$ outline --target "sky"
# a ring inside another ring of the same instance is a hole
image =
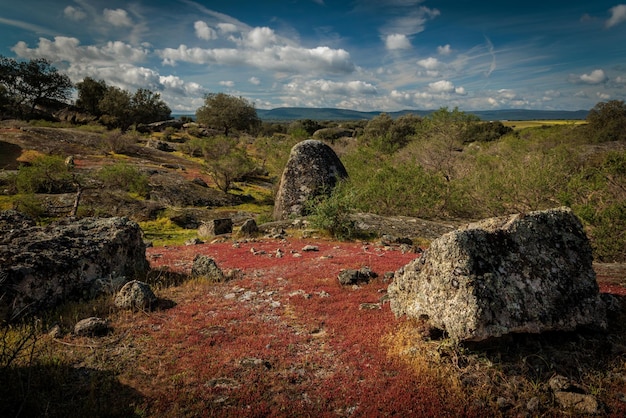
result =
[[[205,94],[222,92],[247,99],[260,109],[283,107],[332,107],[365,111],[425,110],[457,107],[463,111],[502,109],[586,110],[605,100],[626,100],[626,0],[521,1],[443,0],[219,0],[134,0],[0,0],[0,55],[21,60],[45,58],[77,83],[88,76],[132,92],[143,87],[159,93],[174,113],[194,113],[204,102]]]

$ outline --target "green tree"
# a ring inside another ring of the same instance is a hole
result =
[[[101,112],[99,105],[100,101],[103,99],[108,88],[104,80],[97,81],[90,77],[86,77],[82,81],[77,83],[76,87],[78,91],[78,97],[76,103],[77,106],[84,109],[93,115],[100,116]]]
[[[131,101],[132,99],[130,93],[125,90],[110,85],[107,89],[104,95],[97,105],[102,115],[100,119],[103,124],[110,128],[118,128],[125,132],[132,123],[131,106]]]
[[[588,123],[587,128],[591,139],[595,142],[601,142],[622,140],[626,139],[626,105],[624,101],[616,100],[612,100],[607,102],[600,102],[593,108],[589,112],[586,119]]]
[[[249,156],[244,148],[240,147],[237,140],[224,136],[216,136],[218,137],[207,138],[203,145],[203,152],[206,162],[207,171],[221,191],[228,192],[231,188],[233,183],[252,171],[255,166],[254,162]]]
[[[36,106],[46,100],[68,101],[73,86],[68,76],[60,73],[48,60],[42,58],[19,62],[10,58],[0,57],[0,83],[6,91],[18,108],[25,105],[29,107],[29,112],[33,113]]]
[[[146,124],[159,121],[162,121],[170,118],[171,110],[161,99],[159,93],[155,93],[147,89],[139,88],[132,97],[131,101],[132,117],[133,123],[141,123]]]
[[[255,130],[260,126],[260,122],[253,104],[241,97],[238,98],[224,93],[210,93],[205,96],[205,104],[196,111],[196,121],[216,129],[223,129],[224,135],[228,136],[232,129],[234,129],[251,132]]]

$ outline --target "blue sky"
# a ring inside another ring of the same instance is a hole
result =
[[[407,0],[291,0],[277,1],[142,0],[130,1],[102,0],[2,0],[0,7],[0,55],[21,59],[46,58],[75,82],[89,76],[134,92],[138,87],[157,91],[175,113],[193,113],[202,104],[205,93],[219,92],[245,97],[263,109],[285,106],[343,108],[367,111],[392,111],[404,109],[436,109],[443,106],[458,107],[463,111],[512,108],[573,110],[589,109],[602,100],[626,100],[626,2],[597,0],[558,2],[553,1]]]

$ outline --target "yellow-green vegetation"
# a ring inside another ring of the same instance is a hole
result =
[[[503,124],[516,130],[519,130],[527,128],[533,128],[546,126],[563,125],[582,125],[588,123],[584,120],[538,120],[516,121],[506,120],[508,121],[502,121]]]
[[[156,220],[141,222],[139,224],[145,235],[146,240],[152,242],[154,246],[181,245],[188,240],[197,237],[197,230],[191,230],[182,228],[177,225],[167,218],[160,218]]]

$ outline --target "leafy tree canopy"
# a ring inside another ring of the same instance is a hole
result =
[[[226,136],[234,129],[251,132],[255,130],[260,126],[260,122],[253,104],[241,97],[236,97],[222,93],[210,93],[205,96],[205,104],[196,111],[196,120],[200,123],[223,131]]]
[[[18,61],[0,55],[0,84],[3,88],[6,97],[10,99],[18,108],[19,113],[22,106],[28,106],[31,114],[37,105],[46,100],[68,101],[73,85],[67,75],[59,73],[57,69],[47,60],[42,58],[25,61]]]
[[[601,142],[621,140],[626,139],[626,105],[624,101],[616,100],[612,100],[607,102],[601,102],[591,109],[586,119],[588,123],[588,130],[592,140],[595,142]]]

